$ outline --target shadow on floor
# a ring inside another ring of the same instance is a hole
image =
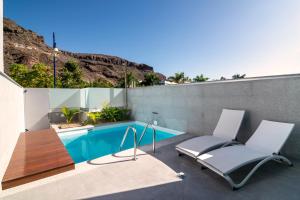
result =
[[[132,161],[135,161],[132,155],[128,156],[113,154],[112,155],[113,157],[120,158],[126,158],[125,160],[121,160],[108,162],[104,162],[97,160],[91,160],[85,162],[91,165],[105,165],[117,163]],[[135,156],[139,157],[147,155],[146,153],[139,153]]]
[[[181,141],[179,136],[178,141],[171,144],[158,148],[155,154],[149,153],[153,156],[164,163],[176,172],[184,172],[185,176],[182,181],[161,185],[106,195],[93,197],[91,199],[143,199],[170,199],[174,200],[201,199],[253,199],[257,200],[262,199],[293,199],[298,200],[300,195],[300,191],[298,187],[300,183],[300,161],[292,160],[294,163],[294,167],[289,167],[285,165],[274,162],[270,162],[262,166],[253,176],[244,187],[236,191],[232,191],[230,186],[224,179],[208,169],[202,170],[200,164],[187,156],[178,156],[175,150],[175,146]],[[232,175],[234,180],[241,180],[249,171],[253,165],[250,165],[239,170]]]

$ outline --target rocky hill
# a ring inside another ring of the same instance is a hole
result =
[[[53,66],[52,48],[45,44],[43,36],[37,34],[31,30],[26,29],[18,25],[10,19],[5,18],[3,19],[4,39],[4,62],[5,72],[8,74],[9,66],[14,63],[25,64],[29,66],[39,62],[47,64],[49,66]],[[60,50],[60,51],[57,57],[57,63],[58,71],[67,60],[76,60],[80,65],[81,69],[83,72],[83,79],[87,81],[92,81],[101,78],[114,84],[124,75],[124,65],[126,65],[128,70],[134,74],[139,80],[143,80],[145,72],[153,72],[153,67],[143,64],[135,63],[119,57],[100,54],[76,53]],[[166,78],[163,74],[157,73],[162,81]]]

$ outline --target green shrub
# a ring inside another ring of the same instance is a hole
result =
[[[86,87],[91,87],[106,88],[112,88],[113,86],[113,84],[103,79],[99,78],[99,79],[89,83],[89,84],[86,85]]]
[[[68,124],[72,122],[73,117],[81,111],[78,109],[72,109],[65,107],[64,106],[61,110],[61,111],[66,119],[66,121]]]
[[[71,60],[66,62],[60,72],[60,76],[61,86],[63,88],[83,88],[87,84],[82,78],[82,72],[78,63],[75,61],[74,61]]]
[[[148,72],[150,73],[146,73],[144,76],[144,80],[141,83],[142,86],[148,86],[159,85],[160,81],[160,80],[157,74],[153,72]]]
[[[32,69],[29,69],[28,66],[21,64],[12,64],[9,69],[10,76],[19,84],[24,87],[31,87],[46,88],[53,87],[53,76],[51,71],[49,67],[41,63],[37,63],[32,66]]]
[[[129,110],[125,108],[123,108],[117,107],[105,106],[100,113],[100,119],[110,122],[113,122],[127,120],[129,119]]]
[[[120,121],[129,120],[130,116],[130,110],[124,108],[118,107],[112,107],[107,105],[100,111],[102,112],[88,112],[87,115],[88,119],[84,122],[85,126],[87,124],[95,124],[100,121],[109,122],[115,122]]]
[[[97,122],[100,118],[100,112],[88,112],[87,115],[88,118],[86,122],[84,123],[87,124],[91,124],[89,123],[93,124],[96,124]]]

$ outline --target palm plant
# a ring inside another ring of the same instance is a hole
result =
[[[158,85],[160,82],[160,80],[158,76],[154,73],[152,72],[148,72],[150,73],[146,73],[144,76],[144,79],[141,84],[141,85],[146,86]]]
[[[234,74],[232,77],[232,79],[241,79],[246,77],[246,74],[241,75],[239,74]]]
[[[132,72],[128,72],[127,75],[127,86],[128,88],[135,85],[138,81],[134,74]],[[125,86],[125,79],[123,78],[121,79],[120,79],[117,85],[117,87],[122,88],[126,87]]]
[[[79,109],[71,109],[66,107],[62,107],[61,110],[61,111],[66,119],[66,121],[68,124],[72,122],[73,117],[80,112]]]
[[[202,73],[200,76],[198,75],[192,80],[195,82],[204,82],[208,80],[209,78],[208,77],[204,77],[204,76]]]
[[[168,79],[169,81],[177,83],[183,83],[190,80],[189,77],[185,77],[184,72],[178,72],[180,73],[175,73],[175,74],[174,76],[170,76]]]

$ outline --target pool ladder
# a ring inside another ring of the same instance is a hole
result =
[[[133,127],[132,126],[128,126],[123,137],[120,147],[120,151],[121,150],[128,135],[129,130],[133,130],[132,131],[134,135],[134,160],[136,160],[136,153],[137,149],[141,142],[145,134],[148,127],[151,126],[153,132],[152,137],[152,145],[153,153],[155,153],[156,143],[156,131],[153,125],[149,123],[145,126],[145,127],[142,133],[140,139],[139,137],[139,141],[137,141],[137,136],[136,129]]]

